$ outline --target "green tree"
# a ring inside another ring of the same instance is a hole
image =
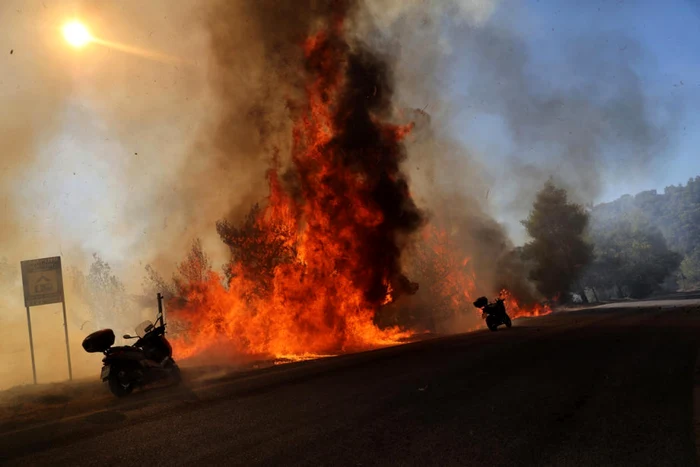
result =
[[[236,225],[227,220],[221,220],[216,223],[217,232],[224,243],[230,248],[230,261],[223,267],[228,282],[240,272],[245,271],[246,275],[255,285],[252,295],[264,296],[271,291],[275,269],[280,264],[293,262],[297,256],[295,239],[297,234],[295,230],[296,226],[287,224],[278,219],[265,218],[265,212],[259,205],[255,203],[240,225]]]
[[[683,283],[684,288],[700,286],[700,247],[697,247],[689,254],[683,260],[680,267],[680,271],[682,275],[681,279]]]
[[[532,240],[524,245],[523,256],[533,264],[530,277],[536,284],[539,292],[546,297],[565,300],[575,284],[583,268],[588,265],[592,258],[592,247],[583,239],[589,217],[583,206],[569,202],[566,190],[557,187],[549,180],[537,195],[531,211],[527,219],[522,222]]]
[[[680,266],[681,255],[670,250],[660,230],[649,223],[635,222],[623,219],[613,224],[608,224],[603,228],[593,229],[592,235],[595,251],[595,260],[586,273],[586,284],[603,287],[615,286],[633,298],[641,298],[649,295]]]
[[[685,186],[680,185],[666,187],[663,193],[658,193],[654,190],[642,192],[634,196],[626,195],[612,202],[598,205],[593,208],[591,214],[591,222],[594,229],[610,228],[620,221],[630,221],[634,227],[640,227],[648,224],[660,230],[666,240],[669,249],[676,251],[689,258],[700,245],[700,177],[696,177],[689,180]],[[681,279],[690,270],[691,276],[696,273],[691,271],[700,265],[691,259],[687,260],[683,269]]]

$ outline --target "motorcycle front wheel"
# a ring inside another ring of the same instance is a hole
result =
[[[507,328],[511,328],[512,326],[512,322],[509,316],[506,315],[504,319],[504,322]]]
[[[119,375],[122,371],[112,371],[109,376],[108,380],[108,384],[111,392],[117,397],[123,397],[128,395],[132,392],[134,388],[134,384],[130,381],[125,383],[121,381]]]

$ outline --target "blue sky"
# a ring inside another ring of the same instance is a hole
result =
[[[662,190],[665,186],[687,182],[689,178],[700,174],[700,118],[695,110],[700,102],[700,2],[689,0],[606,0],[592,1],[531,0],[521,3],[504,1],[490,20],[491,28],[508,30],[524,48],[528,62],[522,67],[531,93],[540,94],[534,102],[545,102],[548,94],[558,95],[593,88],[592,102],[597,94],[601,100],[634,97],[633,91],[636,83],[644,100],[643,112],[647,120],[661,129],[653,138],[663,140],[646,161],[632,155],[625,159],[616,157],[620,148],[629,142],[607,137],[594,151],[606,162],[595,170],[599,176],[601,187],[595,191],[594,201],[608,201],[624,194],[650,189]],[[455,134],[468,145],[490,155],[489,162],[495,170],[510,157],[541,162],[547,152],[538,147],[529,152],[521,140],[516,141],[506,113],[509,106],[508,90],[502,96],[479,92],[485,85],[475,77],[490,67],[494,69],[493,80],[499,80],[499,71],[507,82],[509,73],[520,72],[514,63],[520,55],[511,56],[507,47],[481,62],[468,53],[459,54],[451,68],[454,78],[451,91],[458,102],[467,103],[458,113],[454,124]],[[456,30],[452,37],[453,48],[471,42]],[[630,153],[650,146],[643,142]],[[467,110],[472,104],[479,109],[474,112]],[[483,44],[490,45],[492,39],[484,39]],[[477,102],[480,97],[486,99],[485,104]],[[575,117],[570,125],[578,127]],[[635,138],[633,129],[627,138]],[[565,128],[558,124],[553,131]],[[629,112],[640,112],[629,106]],[[501,96],[504,103],[495,103]],[[517,83],[511,89],[519,90]]]
[[[668,185],[688,182],[688,178],[700,174],[700,120],[695,110],[700,102],[700,2],[691,0],[656,0],[576,2],[540,1],[531,2],[538,15],[551,21],[564,23],[567,30],[605,29],[619,31],[633,39],[637,40],[648,53],[639,72],[644,81],[644,87],[650,99],[661,98],[680,100],[686,104],[684,115],[679,122],[670,144],[653,167],[652,177],[627,187],[632,193],[647,189],[662,189]],[[623,190],[611,185],[601,197],[607,199],[621,195]],[[566,3],[566,8],[554,6]]]

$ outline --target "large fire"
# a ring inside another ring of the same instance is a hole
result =
[[[231,249],[232,260],[224,277],[212,271],[201,251],[195,252],[179,267],[183,279],[177,282],[179,298],[171,302],[171,318],[186,331],[174,340],[175,353],[180,359],[191,356],[220,343],[237,354],[273,356],[288,361],[400,343],[414,334],[397,326],[377,326],[380,309],[403,295],[415,293],[418,286],[401,273],[401,255],[413,235],[426,224],[413,200],[399,165],[407,157],[403,141],[413,127],[385,123],[391,99],[386,66],[370,54],[349,46],[345,39],[342,19],[308,39],[304,45],[305,68],[308,74],[305,104],[293,125],[292,169],[282,177],[276,162],[268,172],[270,194],[264,207],[254,207],[242,228],[236,228],[225,222],[218,224],[219,234]],[[475,276],[468,266],[469,258],[455,256],[444,233],[428,225],[424,230],[427,259],[440,270],[441,279],[432,284],[430,292],[446,298],[451,312],[475,311],[471,305],[475,289]],[[534,312],[522,310],[512,297],[508,297],[509,308],[515,317]]]
[[[411,334],[397,328],[379,329],[373,322],[378,308],[402,294],[415,292],[417,286],[402,275],[399,262],[403,241],[422,224],[422,217],[410,196],[407,184],[398,166],[406,154],[401,142],[411,127],[381,123],[379,115],[388,101],[385,70],[370,56],[352,51],[344,40],[342,22],[338,20],[334,26],[311,37],[305,44],[306,66],[309,72],[308,105],[294,125],[292,157],[296,176],[295,187],[284,189],[275,167],[269,171],[270,196],[267,205],[251,219],[251,235],[245,239],[232,229],[220,228],[224,235],[230,233],[232,251],[248,250],[230,266],[228,287],[224,287],[218,274],[209,271],[198,281],[190,281],[183,286],[184,304],[176,305],[175,317],[188,327],[187,338],[176,342],[176,352],[181,358],[191,355],[223,338],[239,353],[280,355],[339,352],[395,343]]]

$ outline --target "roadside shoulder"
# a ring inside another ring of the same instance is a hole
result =
[[[694,368],[693,403],[693,421],[695,440],[696,457],[697,465],[700,465],[700,347],[698,347]]]

